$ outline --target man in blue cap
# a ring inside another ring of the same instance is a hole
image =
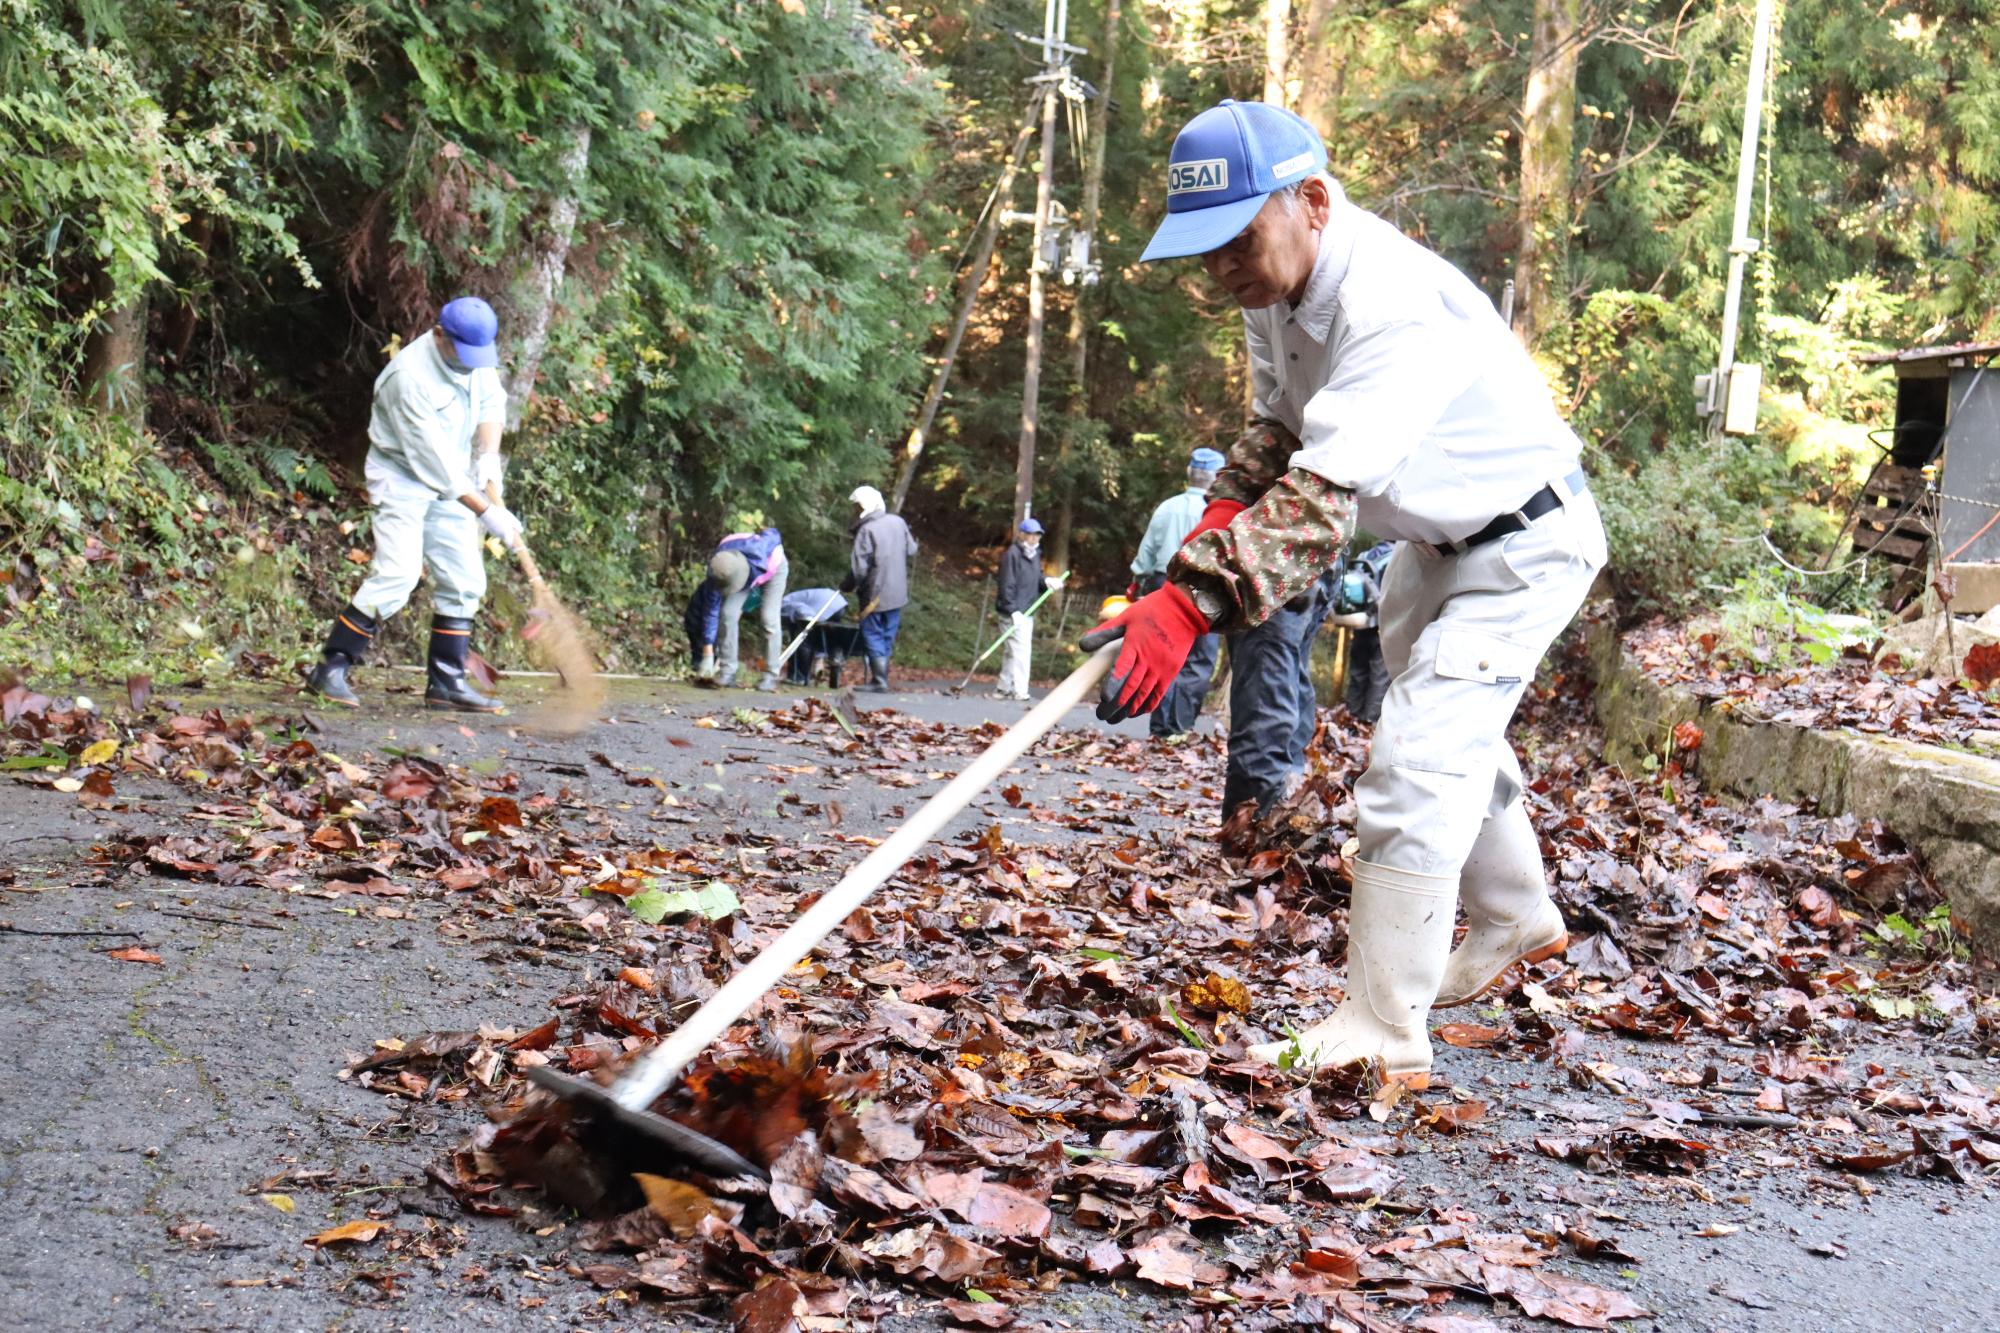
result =
[[[1550,898],[1506,726],[1548,646],[1572,618],[1606,557],[1602,527],[1578,463],[1580,443],[1556,411],[1546,383],[1484,294],[1451,264],[1349,202],[1329,176],[1320,137],[1299,117],[1267,104],[1226,101],[1192,119],[1175,142],[1168,167],[1168,214],[1142,257],[1149,261],[1195,256],[1242,309],[1255,397],[1250,425],[1231,447],[1200,524],[1170,562],[1165,585],[1083,638],[1086,649],[1123,639],[1098,712],[1111,721],[1153,709],[1202,634],[1266,622],[1330,571],[1357,525],[1400,544],[1385,573],[1379,612],[1382,651],[1390,679],[1367,770],[1356,786],[1358,856],[1353,868],[1346,995],[1331,1015],[1291,1040],[1251,1048],[1252,1056],[1308,1068],[1378,1062],[1387,1079],[1420,1090],[1430,1079],[1429,1009],[1477,996],[1516,963],[1547,957],[1566,945],[1565,923]],[[1453,951],[1454,900],[1466,907],[1467,936]]]
[[[363,659],[382,622],[406,605],[426,567],[431,574],[433,607],[425,699],[430,707],[485,712],[499,712],[500,702],[475,689],[468,675],[471,630],[487,587],[479,536],[481,527],[511,548],[522,540],[522,525],[500,500],[504,467],[498,449],[505,418],[505,397],[497,372],[497,318],[486,301],[463,296],[445,305],[435,326],[396,354],[375,381],[365,473],[374,513],[374,556],[369,576],[337,618],[307,683],[329,701],[354,708],[360,704],[346,673]]]
[[[1186,490],[1156,505],[1131,570],[1134,577],[1126,595],[1134,599],[1164,585],[1169,561],[1197,525],[1206,506],[1208,493],[1225,461],[1222,453],[1203,446],[1192,451],[1186,473]],[[1194,730],[1210,685],[1221,642],[1220,634],[1205,634],[1198,639],[1177,676],[1149,720],[1149,732],[1157,739],[1169,739]]]
[[[1004,645],[996,698],[1024,701],[1029,698],[1034,618],[1028,613],[1043,593],[1044,581],[1038,548],[1044,528],[1035,518],[1024,518],[1001,560],[995,608],[1000,616],[1012,619],[1012,633]]]

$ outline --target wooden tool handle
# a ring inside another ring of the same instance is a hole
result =
[[[537,594],[544,592],[547,586],[534,558],[523,540],[518,540],[511,548],[525,576]],[[503,505],[498,484],[494,482],[487,482],[484,493],[490,504]]]
[[[1111,667],[1121,644],[1107,643],[919,809],[788,928],[745,965],[674,1032],[637,1060],[611,1090],[612,1097],[629,1111],[648,1108],[688,1064],[744,1014],[814,948],[1092,690]]]

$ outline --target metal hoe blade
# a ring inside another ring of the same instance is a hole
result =
[[[616,1101],[609,1090],[587,1080],[560,1073],[543,1065],[527,1070],[529,1080],[578,1110],[583,1116],[618,1134],[643,1140],[715,1176],[724,1178],[743,1176],[769,1181],[769,1172],[728,1147],[692,1129],[651,1112],[627,1109]]]

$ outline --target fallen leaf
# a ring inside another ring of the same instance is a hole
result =
[[[1418,1101],[1414,1106],[1419,1123],[1427,1127],[1450,1131],[1462,1129],[1484,1119],[1488,1106],[1482,1101],[1457,1102],[1433,1107]]]
[[[687,1240],[697,1235],[702,1218],[719,1215],[720,1211],[711,1198],[697,1187],[682,1181],[645,1173],[634,1173],[633,1178],[641,1187],[649,1209],[667,1225],[677,1239]]]
[[[947,1297],[941,1304],[952,1320],[964,1326],[988,1329],[1006,1329],[1013,1324],[1014,1314],[1011,1308],[989,1297],[984,1300],[961,1300]]]
[[[1439,1026],[1436,1030],[1437,1038],[1454,1047],[1472,1049],[1488,1049],[1508,1039],[1508,1033],[1501,1029],[1482,1025],[1459,1023],[1447,1023]]]
[[[775,1278],[737,1298],[730,1306],[734,1333],[797,1333],[800,1328],[798,1317],[803,1304],[798,1287],[785,1278]]]
[[[137,945],[106,951],[108,957],[122,961],[147,964],[162,965],[162,957]]]
[[[1246,1014],[1250,1011],[1251,999],[1248,989],[1240,980],[1222,977],[1211,971],[1203,980],[1190,983],[1183,988],[1182,998],[1189,1007],[1206,1011]]]
[[[356,1220],[330,1229],[308,1239],[305,1243],[317,1246],[348,1242],[365,1243],[373,1240],[377,1235],[388,1227],[388,1223],[374,1220]]]
[[[1133,1247],[1127,1253],[1136,1266],[1136,1276],[1156,1285],[1178,1290],[1191,1290],[1196,1286],[1202,1267],[1199,1248],[1191,1236],[1177,1230],[1163,1230],[1141,1245]]]
[[[742,905],[733,889],[719,881],[711,881],[701,889],[666,892],[651,887],[625,899],[626,906],[636,918],[648,924],[658,924],[669,916],[698,914],[709,920],[717,920],[734,915],[742,910]]]

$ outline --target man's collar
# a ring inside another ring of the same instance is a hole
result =
[[[1317,342],[1326,343],[1336,311],[1339,290],[1347,272],[1351,255],[1353,205],[1343,198],[1335,198],[1325,227],[1321,230],[1314,269],[1298,304],[1292,308],[1288,322],[1296,325]]]

